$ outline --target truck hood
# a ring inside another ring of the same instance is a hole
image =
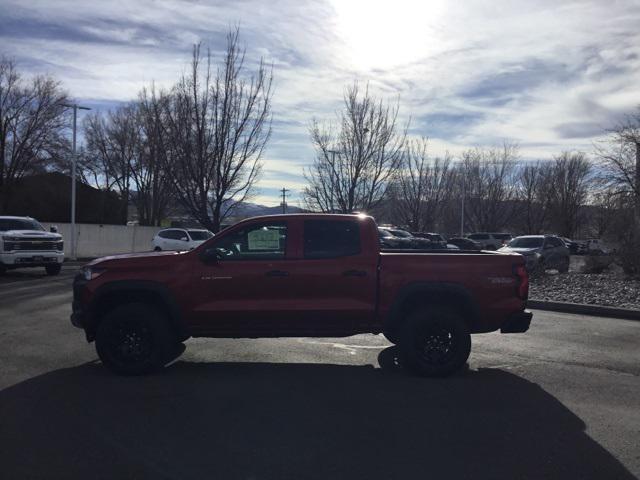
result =
[[[9,236],[21,238],[32,238],[36,237],[43,240],[62,240],[62,235],[55,233],[47,232],[39,230],[10,230],[0,232],[0,236]]]
[[[102,257],[93,260],[85,265],[90,266],[106,264],[114,265],[121,263],[126,263],[138,260],[143,262],[148,261],[153,261],[153,258],[164,257],[169,257],[181,255],[188,252],[164,251],[160,251],[158,252],[145,252],[139,253],[121,254]]]

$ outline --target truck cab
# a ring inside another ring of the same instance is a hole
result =
[[[32,267],[44,267],[48,275],[59,275],[64,260],[63,237],[55,231],[47,232],[38,221],[30,217],[6,216],[0,216],[0,275],[11,269]]]

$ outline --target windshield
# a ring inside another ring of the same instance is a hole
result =
[[[409,238],[413,237],[409,232],[401,230],[393,229],[395,230],[390,230],[390,231],[394,236],[402,238]]]
[[[197,241],[202,241],[207,240],[213,236],[211,232],[203,230],[189,230],[188,233],[192,240]]]
[[[31,230],[44,231],[44,229],[37,221],[29,219],[0,219],[0,231],[23,230]]]
[[[386,238],[392,238],[395,236],[386,230],[379,229],[379,233],[381,237]]]
[[[537,248],[542,247],[544,238],[539,237],[521,237],[515,239],[508,243],[508,246],[512,248]]]

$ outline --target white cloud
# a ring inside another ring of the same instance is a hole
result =
[[[17,0],[0,0],[4,16],[0,39],[3,52],[15,56],[30,73],[48,71],[56,75],[73,94],[83,100],[127,100],[133,98],[141,86],[153,80],[160,85],[170,85],[186,67],[193,42],[202,41],[211,46],[214,54],[222,48],[227,28],[239,24],[252,63],[261,55],[275,66],[274,135],[265,155],[264,188],[270,190],[290,181],[294,190],[302,184],[302,168],[314,159],[306,128],[312,117],[331,118],[340,107],[344,86],[354,80],[370,81],[373,91],[392,98],[400,94],[402,117],[412,117],[412,134],[431,137],[434,153],[457,152],[476,145],[496,144],[505,139],[520,142],[523,157],[549,158],[563,149],[589,150],[599,125],[605,128],[640,102],[640,5],[634,0],[611,1],[475,1],[459,2],[394,0],[329,0],[322,2],[283,0],[268,2],[249,0],[206,3],[172,0],[87,2],[64,0],[31,2],[28,6]]]

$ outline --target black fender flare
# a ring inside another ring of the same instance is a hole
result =
[[[97,289],[89,306],[89,313],[95,327],[99,318],[102,315],[101,308],[110,297],[125,297],[129,296],[133,299],[141,297],[149,297],[160,300],[161,306],[165,307],[171,327],[181,339],[185,339],[191,336],[182,316],[179,305],[173,294],[168,287],[161,283],[147,280],[117,280],[103,284]]]
[[[454,306],[463,312],[471,332],[480,317],[480,311],[477,303],[468,289],[462,285],[457,283],[428,281],[424,282],[417,281],[404,286],[397,294],[383,323],[383,331],[392,332],[397,332],[410,308],[415,305],[426,305],[430,304],[449,305],[455,302]]]

